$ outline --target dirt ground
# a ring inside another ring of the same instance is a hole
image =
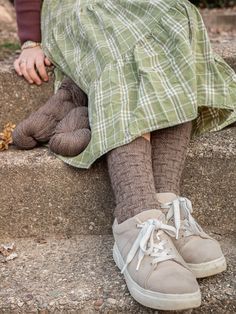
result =
[[[14,8],[12,6],[8,1],[9,0],[0,0],[0,61],[1,61],[13,54],[18,50],[20,49],[20,46],[17,34],[17,30],[16,23]]]
[[[222,9],[200,9],[208,29],[209,35],[212,42],[220,42],[226,40],[236,40],[236,5],[234,8]],[[0,0],[0,61],[7,59],[11,56],[20,51],[20,46],[17,34],[17,30],[15,12],[14,8],[8,0]]]

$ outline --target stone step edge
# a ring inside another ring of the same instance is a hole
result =
[[[191,141],[188,152],[188,157],[191,158],[217,158],[233,158],[236,154],[236,127],[232,127],[218,132],[209,133],[206,135],[198,137]],[[0,153],[0,168],[5,166],[10,167],[28,165],[32,164],[37,165],[44,163],[56,166],[63,164],[63,162],[59,159],[45,147],[36,148],[31,150],[19,150],[13,146],[8,150]]]

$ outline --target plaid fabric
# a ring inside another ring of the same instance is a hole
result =
[[[71,0],[67,1],[45,0],[43,8],[42,21],[43,45],[45,52],[57,67],[57,77],[60,82],[62,73],[70,77],[87,93],[89,101],[89,115],[92,137],[88,147],[78,156],[71,158],[58,157],[67,163],[80,168],[87,168],[98,158],[113,148],[126,144],[142,134],[193,120],[193,136],[209,131],[219,130],[236,120],[236,74],[221,58],[212,52],[207,34],[199,12],[188,0]]]

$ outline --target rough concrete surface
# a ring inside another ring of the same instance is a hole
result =
[[[210,33],[212,32],[212,29],[216,28],[220,32],[231,32],[236,30],[236,10],[235,8],[231,8],[225,9],[227,8],[224,8],[220,9],[203,9],[200,11],[203,18],[203,20],[207,28]]]
[[[51,74],[50,77],[51,83],[45,83],[40,87],[33,85],[29,85],[24,79],[17,76],[9,62],[14,62],[12,57],[11,61],[0,63],[0,127],[0,131],[4,125],[10,121],[14,123],[18,123],[25,118],[32,112],[44,104],[53,92],[52,83],[53,79]]]
[[[110,232],[111,220],[111,213],[110,206],[114,207],[113,201],[113,197],[107,173],[103,162],[98,163],[89,170],[78,170],[68,166],[53,156],[49,155],[46,149],[38,149],[28,152],[15,152],[11,151],[0,154],[1,162],[1,179],[0,184],[2,188],[1,194],[0,231],[1,235],[6,234],[14,236],[27,236],[64,233],[68,235],[73,234],[101,233],[106,233]],[[2,158],[3,154],[5,156],[6,164]]]
[[[15,11],[12,5],[6,0],[0,0],[0,44],[6,42],[12,42],[12,40],[16,40],[17,39],[16,22],[16,16]]]
[[[113,241],[112,236],[80,236],[69,238],[19,239],[15,240],[17,256],[19,257],[0,266],[0,313],[6,314],[49,313],[116,313],[134,313],[153,314],[162,313],[141,306],[130,297],[123,278],[112,259],[112,249]],[[235,269],[236,254],[235,239],[235,234],[229,234],[222,236],[212,234],[221,242],[228,264],[228,270],[222,274],[206,279],[199,280],[202,293],[202,306],[192,311],[184,311],[184,313],[202,314],[211,313],[217,314],[232,313],[236,312]],[[1,239],[0,243],[5,243],[12,239]]]
[[[230,38],[226,39],[222,38],[221,37],[220,42],[217,38],[215,41],[212,41],[212,47],[215,52],[224,58],[224,59],[236,72],[236,37],[235,35]]]
[[[106,234],[111,232],[112,216],[112,210],[114,206],[114,199],[110,184],[106,166],[104,158],[97,162],[88,170],[78,169],[68,166],[52,155],[44,147],[28,151],[21,151],[14,149],[0,153],[0,188],[1,192],[0,233],[3,236],[18,237],[39,236],[59,234],[69,235],[84,234]],[[231,128],[218,133],[213,133],[195,140],[191,144],[183,177],[182,194],[190,198],[194,204],[195,215],[202,224],[214,226],[217,231],[219,225],[224,226],[226,231],[235,230],[236,220],[235,210],[236,170],[236,128]]]

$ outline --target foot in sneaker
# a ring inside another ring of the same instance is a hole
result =
[[[178,251],[197,278],[201,278],[211,276],[220,273],[226,269],[226,261],[218,242],[205,233],[199,225],[194,219],[192,215],[192,206],[190,200],[183,197],[179,197],[172,193],[158,193],[157,196],[158,200],[161,204],[163,211],[166,215],[166,222],[167,224],[176,228],[176,239],[172,239]]]
[[[120,224],[115,220],[113,227],[113,233],[115,240],[113,251],[113,257],[116,264],[124,275],[128,288],[132,296],[142,305],[156,309],[165,310],[181,310],[200,306],[201,300],[200,290],[195,277],[177,251],[170,237],[175,235],[175,228],[164,224],[165,217],[161,211],[157,210],[147,210],[127,220]]]

